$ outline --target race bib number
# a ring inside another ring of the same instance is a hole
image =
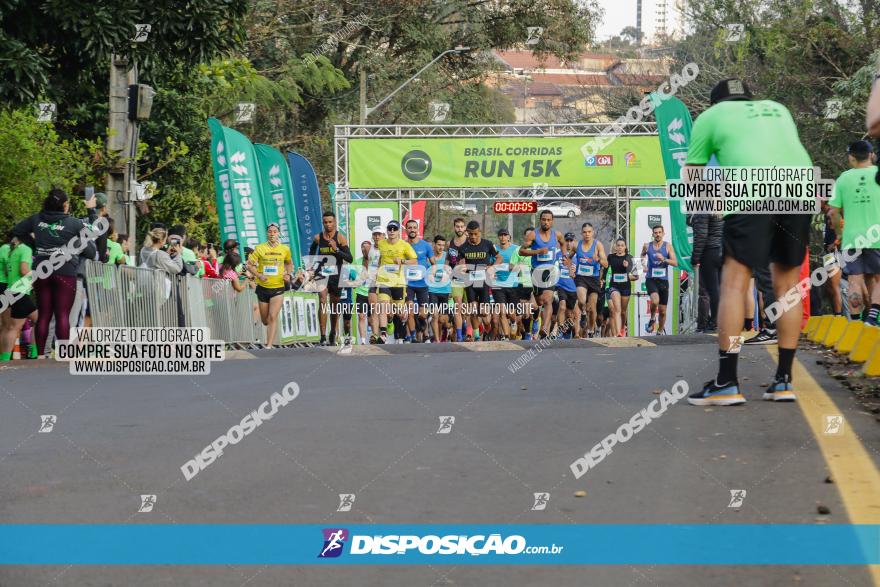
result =
[[[539,253],[537,256],[538,261],[545,262],[552,261],[555,255],[555,250],[551,249],[548,253]]]
[[[414,281],[421,279],[422,275],[420,270],[415,267],[411,267],[407,269],[405,273],[407,280]]]
[[[591,277],[595,275],[594,270],[594,266],[590,265],[579,265],[578,267],[577,274],[580,276],[587,276]]]
[[[481,269],[482,270],[474,270],[470,272],[470,276],[473,281],[484,281],[486,277],[486,271]]]
[[[263,267],[262,273],[266,276],[275,276],[279,275],[279,270],[278,266],[267,266]]]
[[[612,280],[616,283],[623,283],[627,281],[627,275],[625,274],[614,274]]]
[[[666,269],[664,268],[652,268],[651,273],[651,277],[654,278],[665,278],[666,276]]]
[[[393,273],[398,273],[399,271],[399,265],[387,264],[383,266],[383,268],[386,272]]]

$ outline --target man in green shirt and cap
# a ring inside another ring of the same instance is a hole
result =
[[[753,270],[771,264],[774,287],[777,292],[789,291],[796,286],[809,241],[811,214],[765,214],[733,213],[725,216],[723,232],[724,258],[718,316],[719,370],[716,378],[688,397],[689,404],[702,406],[713,405],[723,406],[744,404],[746,400],[739,390],[737,377],[738,341],[744,320],[746,296]],[[693,127],[686,163],[688,167],[704,167],[714,154],[720,167],[812,167],[811,158],[802,144],[792,116],[785,106],[770,100],[754,100],[748,86],[739,79],[725,79],[716,84],[710,95],[711,106],[698,117]],[[798,303],[780,316],[777,321],[779,360],[775,377],[763,395],[764,400],[793,402],[796,398],[791,383],[791,370],[800,332],[801,304],[798,298]],[[685,168],[682,177],[690,176]]]

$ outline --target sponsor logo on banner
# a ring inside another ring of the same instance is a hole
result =
[[[632,168],[641,167],[641,161],[638,161],[635,152],[629,151],[624,154],[625,167]]]
[[[597,154],[597,155],[585,157],[585,167],[613,167],[613,155]]]
[[[432,166],[432,162],[430,157],[426,152],[419,150],[412,150],[405,154],[401,161],[401,168],[403,173],[409,180],[420,181],[428,177],[431,172]]]
[[[349,537],[349,530],[342,528],[329,528],[323,530],[323,547],[317,558],[337,558],[342,554],[345,543]]]

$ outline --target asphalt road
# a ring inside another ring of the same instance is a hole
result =
[[[849,523],[837,484],[823,482],[830,473],[818,441],[797,405],[774,405],[754,400],[739,408],[698,408],[679,403],[577,481],[568,465],[681,378],[694,387],[714,375],[715,353],[711,337],[667,338],[658,347],[624,348],[556,343],[513,374],[506,368],[524,352],[520,349],[475,352],[458,345],[408,345],[343,356],[320,348],[255,352],[252,358],[215,363],[210,377],[90,377],[69,375],[65,366],[24,366],[0,372],[0,523],[247,523],[251,524],[464,523],[548,524],[595,523]],[[60,585],[95,586],[387,585],[722,586],[812,585],[870,586],[872,580],[864,567],[683,567],[679,566],[517,567],[120,567],[0,567],[0,586]],[[291,380],[302,388],[299,397],[188,483],[179,467]],[[815,354],[803,353],[798,356],[846,416],[877,465],[880,427],[815,365]],[[749,397],[757,399],[772,372],[770,354],[763,349],[745,349],[739,372]],[[141,493],[158,495],[153,513],[137,513]],[[37,434],[41,413],[58,415],[54,431]],[[534,491],[550,492],[547,510],[531,511]],[[741,508],[728,508],[731,488],[748,490]],[[351,512],[336,512],[340,493],[356,494]],[[443,416],[456,416],[451,434],[436,434]],[[733,545],[694,544],[693,548],[737,548]],[[818,516],[817,505],[829,507],[830,515]]]

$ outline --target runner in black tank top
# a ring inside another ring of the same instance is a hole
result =
[[[325,304],[330,303],[330,318],[329,345],[336,345],[337,316],[336,309],[340,302],[341,291],[339,285],[339,279],[342,263],[351,263],[353,259],[346,237],[337,230],[335,213],[325,212],[322,218],[324,230],[315,236],[309,248],[309,255],[317,255],[334,257],[335,261],[318,263],[317,271],[326,278],[327,287],[320,290],[319,295],[320,299],[319,308],[320,342],[322,346],[328,344],[327,337],[325,336],[328,314],[325,310]],[[347,319],[343,325],[345,337],[344,344],[350,344],[350,324],[351,314],[346,312]]]
[[[633,258],[629,255],[624,239],[617,239],[612,248],[615,253],[608,255],[608,266],[606,276],[606,286],[610,294],[610,314],[613,336],[626,336],[627,315],[629,299],[631,294],[631,284],[637,277],[632,273],[634,266]]]

